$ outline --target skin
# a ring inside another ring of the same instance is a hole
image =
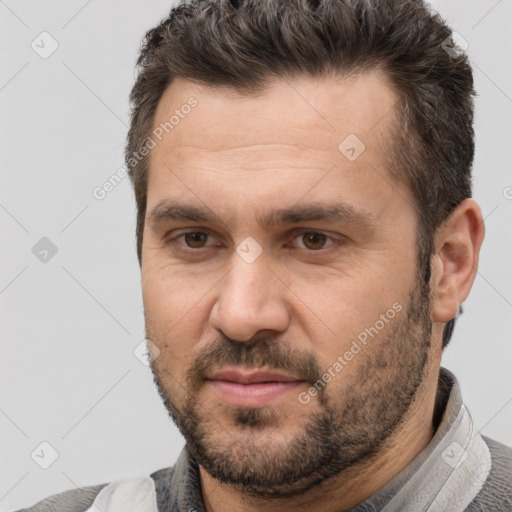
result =
[[[384,75],[373,71],[339,79],[299,78],[275,82],[262,96],[244,98],[232,91],[202,87],[176,79],[163,94],[154,119],[155,128],[193,95],[198,105],[151,150],[147,214],[142,249],[142,284],[147,336],[161,351],[151,366],[164,403],[200,459],[199,441],[224,463],[232,478],[251,471],[255,481],[277,463],[276,478],[282,473],[295,442],[307,436],[315,449],[303,447],[305,459],[318,453],[316,432],[305,429],[328,410],[343,432],[327,450],[340,453],[330,476],[317,483],[312,476],[278,487],[234,484],[215,477],[216,466],[207,460],[199,467],[203,497],[207,511],[306,510],[343,511],[368,498],[406,467],[429,442],[435,429],[433,419],[444,324],[456,315],[459,304],[466,299],[475,277],[485,227],[478,204],[470,198],[461,203],[436,233],[429,299],[419,293],[416,245],[417,217],[413,197],[405,185],[393,181],[385,167],[380,142],[390,135],[396,94]],[[228,354],[235,360],[242,353],[253,367],[273,368],[277,355],[290,355],[289,373],[305,380],[267,407],[251,409],[232,405],[199,376],[226,367]],[[263,227],[256,220],[272,210],[313,203],[319,204],[344,203],[367,213],[370,220],[366,225],[341,220],[314,220]],[[305,376],[329,369],[364,329],[372,326],[395,303],[403,307],[306,405],[297,398],[312,386]],[[165,199],[209,209],[214,221],[167,220],[152,223],[150,213]],[[367,148],[355,161],[349,161],[337,147],[350,134],[356,134]],[[235,250],[247,236],[256,240],[263,252],[249,264]],[[184,237],[168,240],[186,231],[208,233],[207,241]],[[358,453],[345,447],[349,435],[362,444]],[[409,403],[398,405],[401,389],[411,391]],[[373,416],[379,407],[388,414],[380,423]],[[320,233],[320,239],[307,240],[303,232]],[[389,430],[380,433],[378,424],[388,422]],[[308,360],[315,371],[302,373]]]

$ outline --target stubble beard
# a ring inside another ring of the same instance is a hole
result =
[[[350,380],[344,378],[344,370],[332,380],[340,379],[340,386],[326,386],[308,406],[297,403],[299,407],[310,407],[314,411],[284,438],[279,426],[287,422],[287,432],[294,412],[287,418],[278,407],[230,408],[229,428],[215,420],[216,410],[202,404],[199,398],[205,370],[215,364],[282,369],[311,383],[316,382],[324,372],[315,356],[263,338],[251,343],[224,340],[211,346],[196,358],[187,371],[183,390],[172,377],[165,380],[167,371],[155,362],[151,365],[156,386],[171,417],[185,438],[188,447],[198,463],[214,478],[237,489],[248,497],[261,498],[289,497],[302,494],[319,484],[378,454],[392,434],[400,427],[424,378],[428,359],[432,327],[428,284],[418,280],[402,317],[395,317],[386,329],[369,342],[350,364],[360,365]]]

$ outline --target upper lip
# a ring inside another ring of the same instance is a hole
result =
[[[229,370],[224,370],[218,371],[208,376],[207,380],[221,380],[244,384],[268,382],[292,382],[301,380],[296,377],[275,371],[255,370],[251,371]]]

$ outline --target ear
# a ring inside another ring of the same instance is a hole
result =
[[[456,316],[460,304],[467,298],[475,278],[478,266],[480,248],[484,238],[485,230],[484,223],[480,208],[474,199],[466,199],[458,205],[449,217],[438,229],[434,238],[435,250],[432,265],[432,277],[431,286],[433,294],[432,310],[434,322],[446,323]]]

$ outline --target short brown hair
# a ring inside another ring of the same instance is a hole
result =
[[[137,256],[142,265],[142,242],[147,200],[148,158],[134,158],[152,131],[155,111],[165,89],[177,76],[201,85],[227,87],[248,95],[261,93],[277,78],[304,76],[318,77],[337,75],[341,76],[378,67],[386,73],[398,94],[392,139],[389,144],[388,169],[394,179],[407,184],[413,195],[418,215],[418,251],[420,267],[429,280],[434,231],[460,202],[471,196],[471,170],[474,154],[473,109],[473,77],[467,56],[450,45],[451,29],[421,0],[193,0],[176,5],[160,24],[146,33],[137,63],[138,75],[130,95],[132,111],[125,156],[137,203]]]

